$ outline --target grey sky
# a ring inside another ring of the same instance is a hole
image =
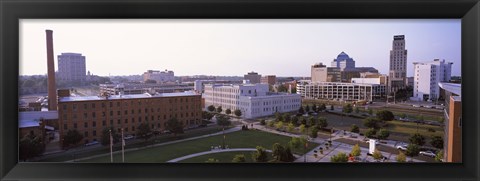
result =
[[[67,52],[82,53],[86,58],[86,69],[97,75],[126,75],[141,74],[147,70],[173,70],[176,75],[217,75],[240,76],[253,70],[263,75],[292,76],[310,76],[310,66],[315,63],[322,62],[330,67],[330,63],[342,50],[356,61],[356,66],[369,66],[377,68],[383,74],[388,74],[389,53],[394,35],[405,35],[408,54],[408,77],[413,75],[413,62],[431,61],[438,58],[453,62],[452,75],[460,75],[461,51],[461,19],[439,20],[186,20],[78,20],[70,19],[66,20],[20,20],[20,75],[29,75],[46,74],[46,52],[45,29],[53,29],[55,64],[57,70],[57,55]]]

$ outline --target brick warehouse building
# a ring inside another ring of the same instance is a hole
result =
[[[60,141],[68,130],[75,129],[79,131],[84,137],[83,142],[87,143],[93,141],[97,141],[101,140],[103,128],[113,127],[119,134],[123,127],[125,134],[135,135],[136,130],[141,123],[148,123],[153,130],[161,131],[165,130],[166,122],[171,118],[175,117],[186,127],[194,126],[201,124],[202,109],[201,104],[201,95],[192,92],[170,93],[165,93],[161,94],[153,92],[143,94],[127,95],[93,96],[84,96],[80,97],[70,96],[69,90],[59,90],[58,107],[58,113]]]

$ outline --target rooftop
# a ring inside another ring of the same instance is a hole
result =
[[[451,92],[459,96],[461,96],[461,84],[450,83],[440,82],[438,84],[440,88],[441,88],[449,92]]]
[[[153,95],[148,93],[141,94],[121,95],[123,96],[117,95],[112,95],[108,97],[108,100],[113,100],[132,99],[149,98],[170,97],[188,96],[192,96],[199,95],[192,91],[185,91],[187,92],[167,93],[158,93]],[[103,97],[97,96],[71,96],[69,97],[65,97],[59,98],[59,102],[63,102],[82,101],[86,101],[103,100],[107,100]]]
[[[40,119],[52,120],[57,119],[58,119],[58,111],[28,111],[26,112],[19,112],[19,128],[34,127],[39,126],[39,123]]]

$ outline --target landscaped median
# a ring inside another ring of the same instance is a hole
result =
[[[134,163],[162,163],[180,157],[192,154],[211,150],[213,146],[223,145],[223,134],[209,137],[171,144],[127,152],[125,152],[125,162]],[[255,130],[248,130],[246,131],[238,131],[226,134],[225,135],[225,144],[230,148],[256,148],[256,146],[261,146],[267,149],[272,149],[272,145],[275,143],[279,143],[282,145],[286,145],[291,139],[291,137]],[[108,155],[85,160],[81,160],[81,162],[93,162],[106,163],[110,162],[110,156]],[[121,152],[114,153],[114,162],[121,162]],[[308,152],[319,145],[315,143],[309,143],[307,149],[304,150]],[[292,150],[294,154],[303,155],[304,148],[296,150]],[[244,155],[248,157],[250,155]]]

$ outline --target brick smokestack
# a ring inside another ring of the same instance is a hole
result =
[[[53,35],[52,37],[53,31],[51,30],[46,30],[46,36],[47,54],[48,82],[47,81],[48,87],[48,111],[57,110],[57,99],[56,90],[55,75],[54,62],[53,41]]]

